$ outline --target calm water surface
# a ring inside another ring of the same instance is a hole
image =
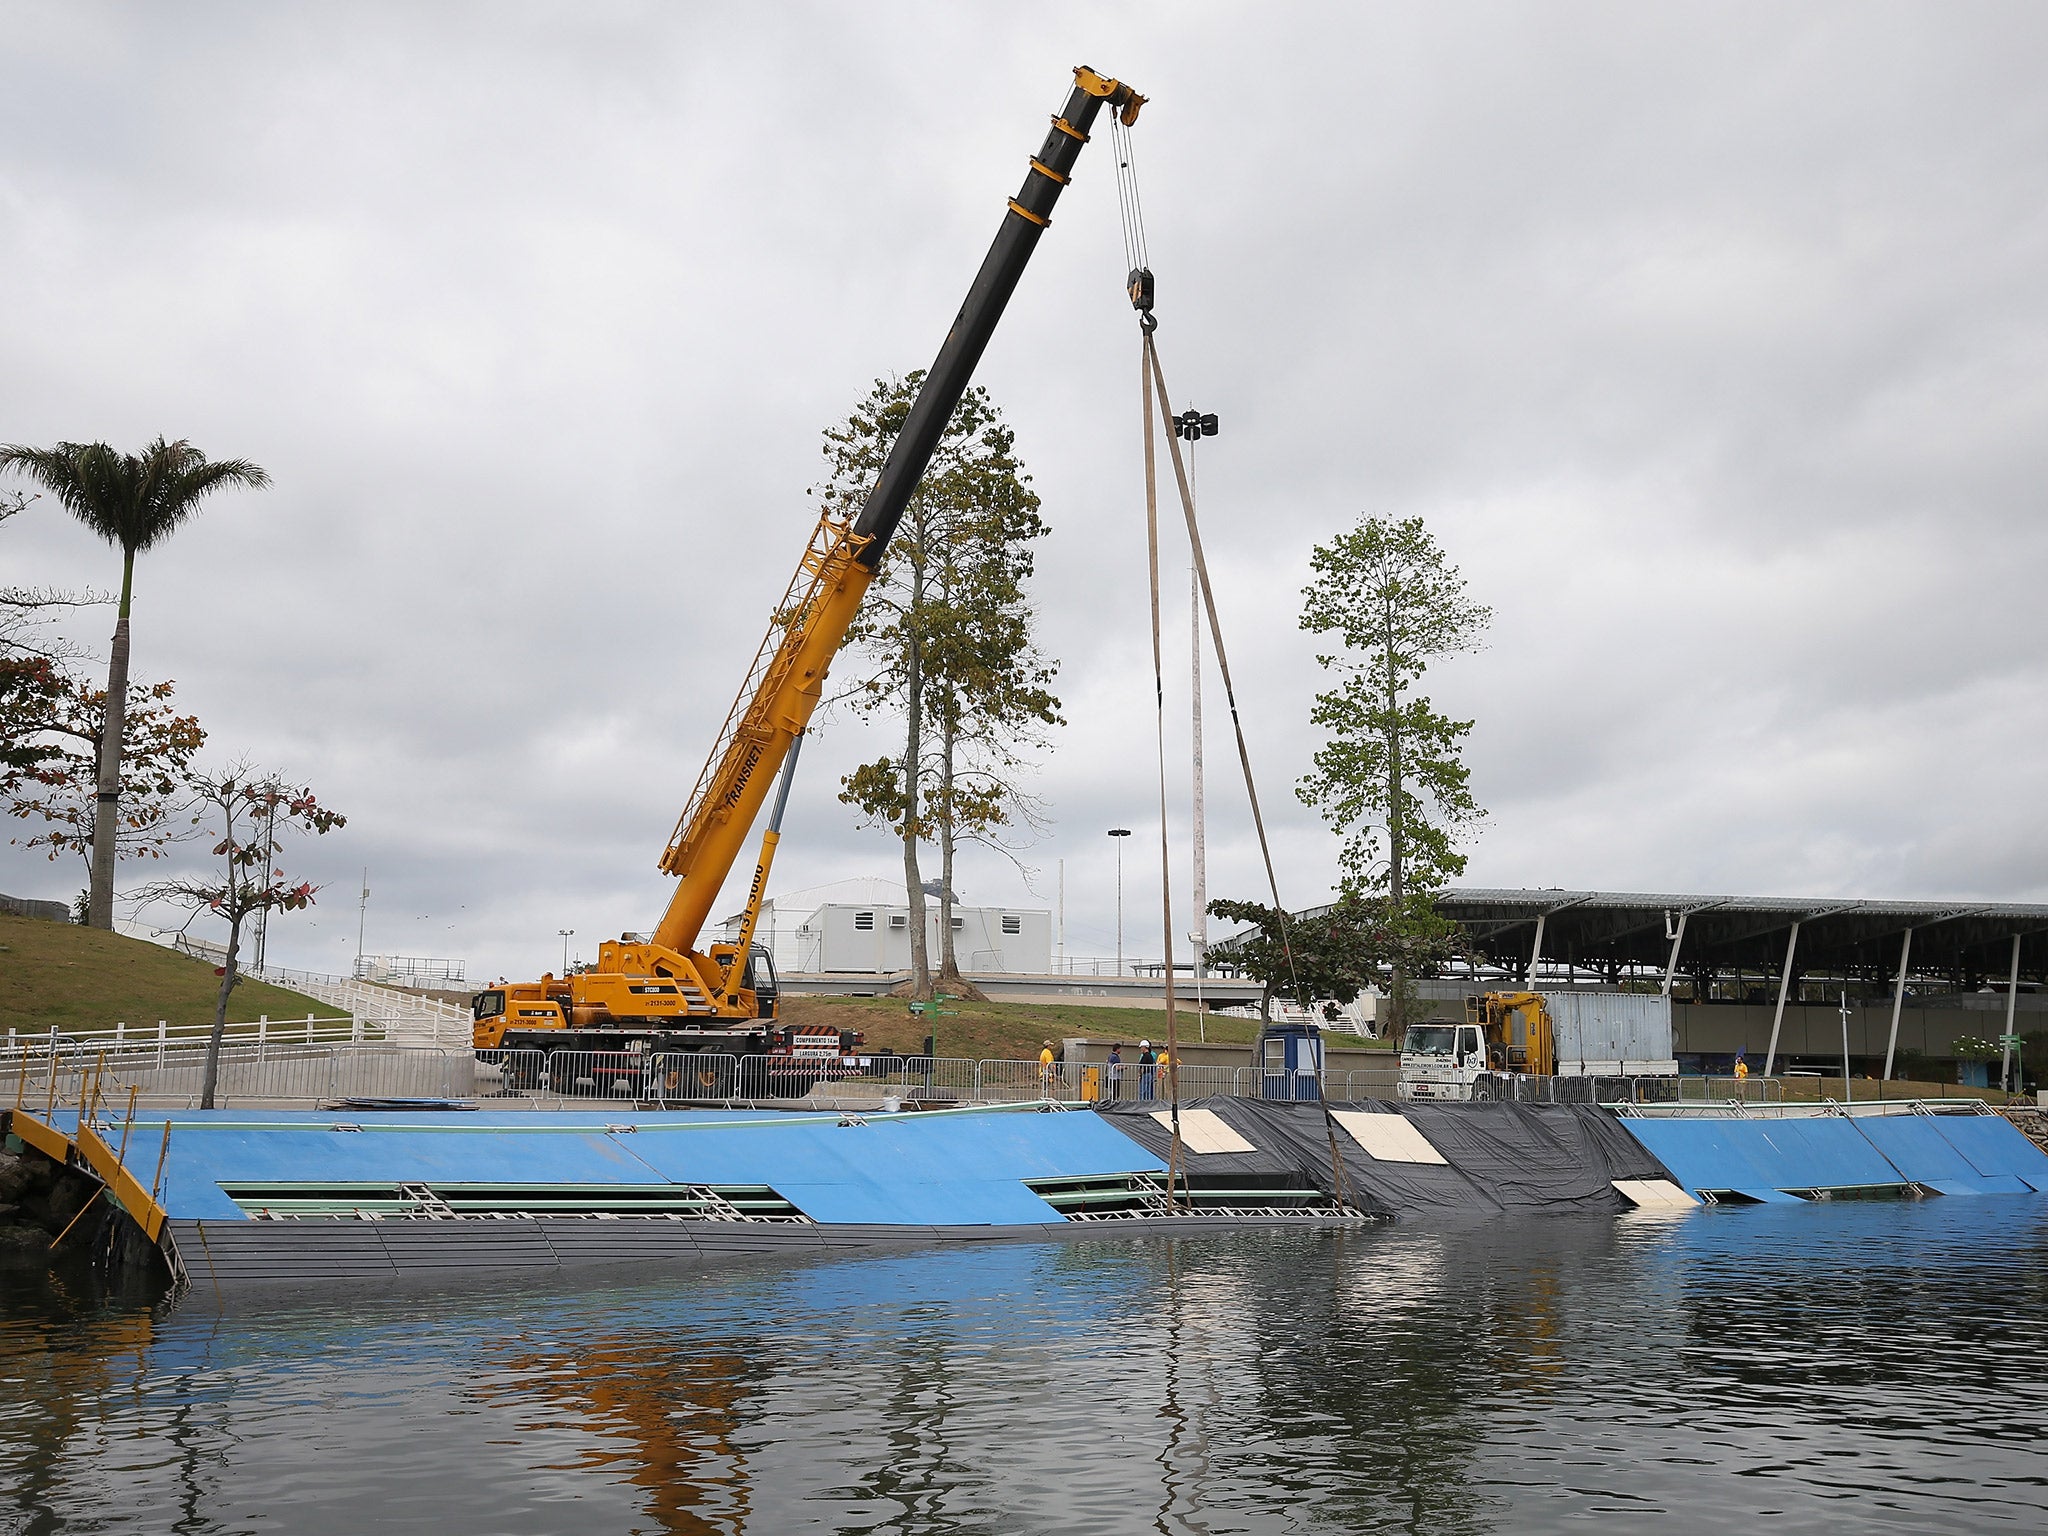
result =
[[[2048,1200],[1956,1198],[1911,1205],[1847,1205],[1200,1240],[1019,1245],[653,1278],[232,1304],[97,1294],[85,1283],[0,1272],[0,1531],[336,1532],[951,1532],[2038,1531],[2048,1527]]]

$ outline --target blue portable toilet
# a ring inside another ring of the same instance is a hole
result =
[[[1257,1046],[1261,1099],[1293,1102],[1313,1102],[1321,1100],[1320,1079],[1324,1063],[1324,1049],[1319,1026],[1312,1024],[1268,1023],[1262,1031]]]

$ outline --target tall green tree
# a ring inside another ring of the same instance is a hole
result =
[[[1342,836],[1342,885],[1345,896],[1377,903],[1388,950],[1391,1024],[1397,1034],[1406,1024],[1415,972],[1455,945],[1451,926],[1433,911],[1432,897],[1466,868],[1459,843],[1485,816],[1471,795],[1461,750],[1474,722],[1454,720],[1436,710],[1418,686],[1432,661],[1478,649],[1492,612],[1467,598],[1465,582],[1419,517],[1396,521],[1367,516],[1354,528],[1313,552],[1314,580],[1304,589],[1303,630],[1341,639],[1343,650],[1317,657],[1338,682],[1317,697],[1310,717],[1325,739],[1296,792]]]
[[[963,986],[952,920],[957,850],[967,842],[1011,851],[1008,833],[1038,826],[1038,802],[1021,787],[1030,747],[1042,744],[1046,730],[1063,723],[1059,699],[1050,691],[1058,668],[1035,644],[1034,612],[1024,588],[1036,565],[1031,543],[1048,532],[1020,467],[1008,427],[992,420],[982,440],[994,451],[943,493],[958,512],[936,575],[939,611],[927,667],[934,746],[928,762],[930,818],[940,851],[940,951],[937,980]]]
[[[58,443],[52,448],[0,445],[0,471],[12,470],[29,478],[90,529],[122,552],[122,582],[109,666],[104,725],[97,760],[97,797],[88,909],[91,926],[111,929],[117,830],[120,824],[121,772],[125,709],[129,691],[130,618],[135,557],[165,540],[198,510],[201,500],[222,487],[262,488],[270,483],[266,471],[246,459],[211,461],[186,441],[168,442],[160,436],[139,454],[123,454],[102,443]]]
[[[1256,902],[1219,899],[1207,903],[1208,915],[1249,926],[1249,931],[1230,940],[1224,956],[1245,974],[1263,983],[1260,1017],[1270,1019],[1272,1000],[1283,992],[1298,989],[1297,1001],[1306,1009],[1322,999],[1348,1005],[1374,979],[1376,957],[1374,915],[1358,900],[1346,898],[1311,916],[1289,918],[1271,906]]]
[[[903,849],[914,996],[930,997],[938,980],[963,990],[953,937],[954,857],[962,842],[1000,842],[1005,830],[1033,818],[1033,804],[1021,785],[1026,750],[1043,729],[1060,723],[1059,702],[1049,689],[1057,667],[1037,649],[1026,585],[1033,568],[1032,543],[1048,531],[1015,449],[1014,435],[981,387],[963,394],[846,642],[866,660],[853,705],[864,714],[898,714],[904,724],[904,749],[860,766],[843,779],[841,799],[899,836]],[[825,432],[828,476],[822,492],[838,508],[856,507],[872,484],[907,414],[923,375],[879,380],[846,420]],[[919,845],[934,841],[940,849],[938,966],[931,962]]]

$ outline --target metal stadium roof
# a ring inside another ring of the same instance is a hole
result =
[[[2048,905],[2001,902],[1885,900],[1454,887],[1437,900],[1438,910],[1462,925],[1481,964],[1521,973],[1538,954],[1545,970],[1570,969],[1618,978],[1621,972],[1672,971],[1679,976],[1724,976],[1731,972],[1780,972],[1795,928],[1794,975],[1817,973],[1889,981],[1898,974],[1911,930],[1908,972],[1914,977],[1941,978],[1964,990],[2008,982],[2017,938],[2019,975],[2023,981],[2048,982]]]

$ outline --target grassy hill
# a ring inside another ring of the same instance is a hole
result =
[[[911,1016],[901,999],[816,996],[784,992],[780,1001],[783,1022],[860,1029],[870,1046],[910,1053],[920,1052],[925,1035],[935,1029],[939,1056],[975,1059],[1036,1060],[1043,1040],[1077,1036],[1124,1041],[1128,1047],[1145,1038],[1163,1042],[1167,1021],[1163,1010],[1107,1007],[1055,1002],[1037,1003],[952,1001],[943,1004],[947,1014],[931,1022]],[[1204,1032],[1208,1043],[1252,1043],[1260,1030],[1257,1021],[1209,1016],[1199,1032],[1191,1011],[1183,1011],[1180,1023],[1183,1039],[1194,1044]]]
[[[0,915],[0,1030],[45,1031],[54,1026],[67,1032],[106,1029],[123,1020],[132,1027],[153,1027],[158,1019],[185,1026],[211,1023],[218,982],[212,966],[157,945],[108,932],[66,924]],[[230,1000],[229,1021],[335,1016],[340,1011],[297,993],[247,979],[238,985]]]

